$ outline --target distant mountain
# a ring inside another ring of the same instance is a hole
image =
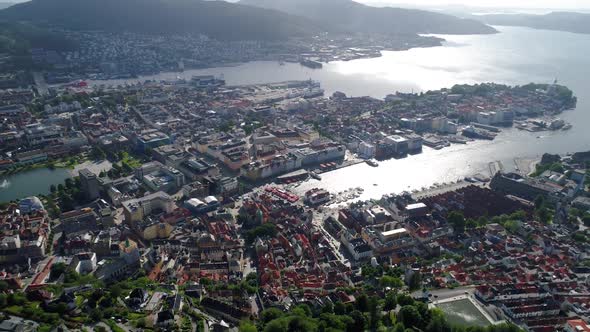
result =
[[[117,32],[123,31],[160,34],[173,33],[201,33],[220,40],[274,40],[289,37],[316,33],[321,30],[318,25],[310,20],[271,10],[219,1],[181,0],[33,0],[29,2],[17,4],[0,11],[0,20],[26,21],[38,24],[47,24],[75,30],[97,30]]]
[[[14,3],[8,2],[0,2],[0,9],[4,9],[9,7],[13,5],[14,5]]]
[[[541,29],[564,31],[579,33],[590,34],[590,14],[570,12],[554,12],[544,15],[524,15],[518,14],[486,15],[478,16],[477,19],[489,24],[501,26],[520,26]]]
[[[241,0],[240,3],[253,6],[277,10],[291,14],[306,17],[327,24],[336,29],[346,32],[381,33],[388,34],[426,34],[430,33],[441,34],[486,34],[498,32],[491,27],[471,19],[465,19],[443,14],[420,10],[385,7],[378,8],[365,5],[349,0]]]

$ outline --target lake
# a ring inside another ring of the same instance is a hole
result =
[[[514,157],[532,158],[541,156],[544,152],[561,153],[590,150],[590,95],[588,71],[590,67],[590,35],[512,27],[497,27],[500,33],[492,35],[441,36],[448,41],[441,47],[415,49],[397,52],[383,52],[383,57],[325,64],[322,70],[314,70],[295,64],[280,65],[275,62],[254,62],[231,67],[187,71],[183,73],[165,73],[141,79],[173,79],[177,76],[189,78],[193,75],[211,74],[224,77],[229,85],[237,85],[296,80],[313,79],[321,82],[328,95],[339,90],[353,97],[366,95],[381,98],[393,92],[417,92],[449,87],[455,84],[490,82],[510,84],[549,83],[556,79],[573,90],[578,97],[578,108],[563,114],[562,118],[575,126],[568,132],[530,133],[511,129],[503,131],[494,142],[481,141],[463,145],[457,145],[438,151],[426,148],[422,154],[399,160],[384,161],[377,169],[363,164],[324,174],[322,182],[310,181],[300,187],[300,191],[320,187],[337,192],[353,187],[365,187],[362,199],[378,198],[385,194],[428,187],[436,182],[441,183],[455,180],[478,173],[487,173],[488,162],[500,160],[509,171],[514,166]],[[93,81],[94,84],[122,84],[138,80]]]
[[[57,168],[53,170],[42,168],[15,174],[7,177],[0,176],[0,202],[5,202],[39,194],[48,194],[51,185],[63,184],[65,180],[71,176],[70,170]]]

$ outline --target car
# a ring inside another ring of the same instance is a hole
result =
[[[464,292],[465,295],[469,295],[469,292],[467,291]]]

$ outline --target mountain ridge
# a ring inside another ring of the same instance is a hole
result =
[[[335,28],[351,33],[357,32],[366,33],[401,34],[489,34],[498,32],[493,28],[473,19],[464,19],[449,15],[421,10],[386,7],[372,7],[349,0],[242,0],[238,3],[280,11],[294,15],[301,16],[324,23]]]
[[[220,40],[276,40],[296,36],[310,35],[322,31],[320,25],[307,19],[271,10],[218,1],[156,0],[33,0],[29,2],[16,4],[0,11],[0,19],[7,21],[25,21],[41,24],[53,25],[75,30],[98,30],[118,32],[124,31],[153,34],[192,33],[201,33]]]
[[[482,15],[476,18],[481,21],[490,24],[501,26],[518,26],[559,31],[563,31],[577,33],[590,34],[590,14],[575,12],[553,12],[545,15],[517,14],[502,14]]]

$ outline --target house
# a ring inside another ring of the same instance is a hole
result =
[[[162,310],[157,314],[156,325],[160,327],[168,327],[173,325],[174,323],[174,313],[170,310]]]
[[[576,319],[572,320],[568,320],[565,325],[564,327],[564,331],[567,332],[590,332],[590,326],[584,321],[580,319]]]
[[[139,308],[147,301],[149,296],[148,292],[144,289],[138,288],[136,288],[132,290],[132,291],[129,295],[125,300],[126,304],[131,308]]]

